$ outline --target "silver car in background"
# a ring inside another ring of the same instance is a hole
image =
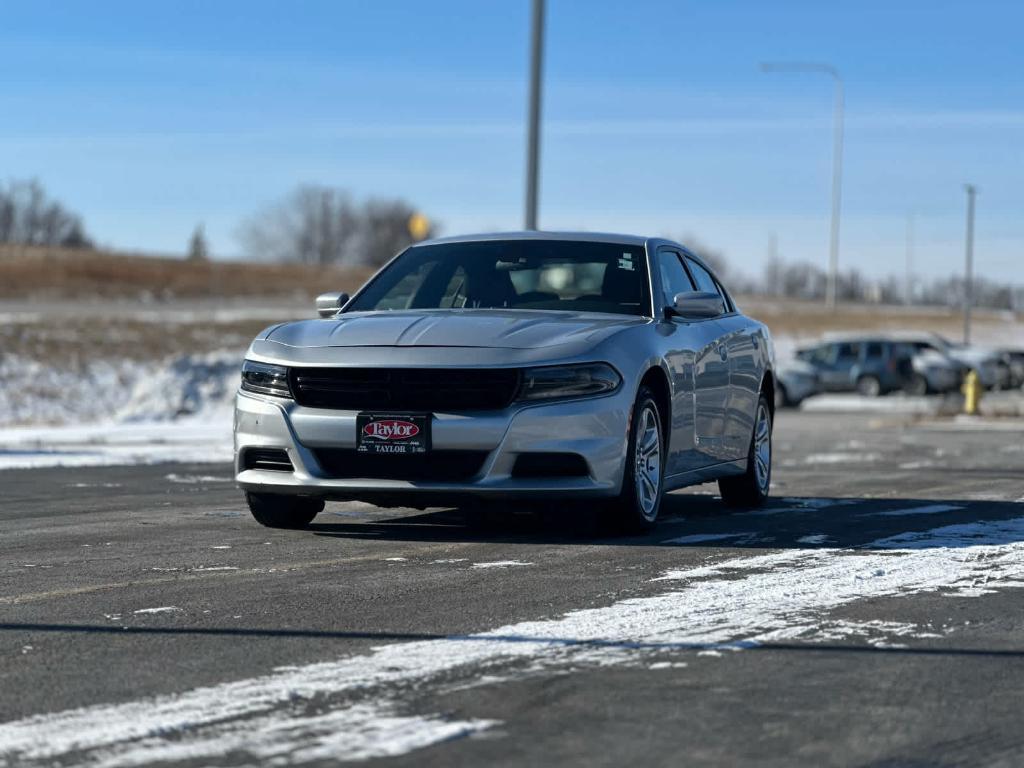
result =
[[[397,506],[474,505],[485,499],[592,499],[634,528],[655,523],[664,491],[717,479],[726,504],[757,506],[768,496],[771,478],[771,441],[774,406],[773,347],[767,327],[743,315],[708,265],[676,242],[632,236],[533,232],[440,239],[414,245],[397,256],[351,298],[339,293],[317,300],[323,318],[271,326],[256,337],[246,355],[235,413],[236,478],[257,521],[273,527],[304,527],[331,500],[357,499]]]

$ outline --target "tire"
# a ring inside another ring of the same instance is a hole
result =
[[[908,381],[904,389],[907,394],[913,396],[923,396],[927,394],[929,389],[927,380],[922,374],[914,374]]]
[[[252,516],[261,524],[267,527],[281,529],[305,529],[324,507],[324,500],[285,495],[246,492],[246,499]]]
[[[660,409],[652,391],[647,386],[641,386],[633,407],[630,423],[626,461],[621,492],[612,505],[613,522],[617,527],[630,531],[642,531],[651,529],[656,522],[663,496],[665,445]]]
[[[879,397],[883,392],[880,380],[876,376],[865,375],[858,378],[856,386],[858,394],[867,397]]]
[[[754,508],[762,506],[769,496],[771,480],[772,462],[772,435],[773,425],[772,414],[766,396],[761,393],[756,411],[755,424],[748,453],[747,466],[745,474],[719,479],[719,487],[723,503],[727,506],[735,508]]]

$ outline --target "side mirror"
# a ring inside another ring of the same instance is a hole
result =
[[[718,293],[694,291],[696,292],[682,292],[675,295],[673,305],[670,309],[671,313],[682,318],[693,319],[704,319],[716,317],[724,313],[725,309],[724,301]]]
[[[317,312],[320,317],[331,317],[338,313],[348,302],[350,298],[348,294],[344,292],[329,292],[318,295],[316,299],[316,306]]]

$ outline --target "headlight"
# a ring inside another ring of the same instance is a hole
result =
[[[283,366],[245,360],[242,367],[241,380],[241,390],[287,398],[292,398],[288,381],[288,369]]]
[[[621,383],[621,377],[611,366],[602,363],[577,365],[524,369],[517,400],[528,401],[561,398],[572,398],[602,395],[615,391]]]

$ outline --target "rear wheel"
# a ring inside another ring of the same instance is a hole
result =
[[[723,502],[729,507],[759,507],[765,502],[769,494],[771,480],[772,458],[772,418],[767,399],[763,393],[759,400],[756,413],[755,425],[748,454],[748,462],[745,474],[719,479],[719,488]]]
[[[905,387],[906,393],[913,396],[925,396],[928,392],[928,383],[926,378],[920,374],[914,374],[909,380]]]
[[[860,395],[868,397],[879,397],[882,393],[882,388],[880,380],[876,376],[866,375],[860,377],[857,381],[857,390]]]
[[[614,505],[616,521],[628,529],[644,530],[653,526],[659,513],[663,491],[664,445],[659,408],[652,391],[644,385],[639,391],[632,413],[626,463],[621,492]]]
[[[295,496],[246,492],[246,499],[252,516],[262,525],[273,528],[286,529],[301,529],[307,527],[324,507],[324,500],[312,499]]]

